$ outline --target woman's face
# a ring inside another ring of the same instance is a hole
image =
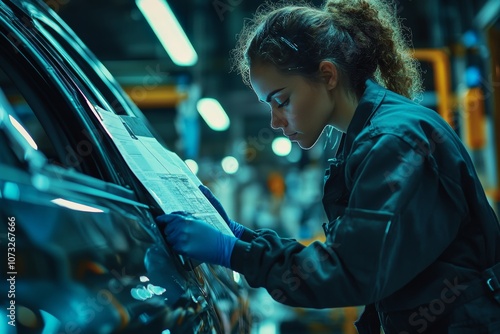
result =
[[[289,75],[281,73],[272,65],[256,64],[250,68],[250,78],[252,87],[260,101],[268,104],[271,109],[271,128],[276,129],[281,129],[285,135],[292,141],[296,141],[302,149],[308,149],[314,146],[326,125],[338,125],[340,120],[336,120],[335,114],[336,100],[331,86],[326,79],[325,83],[313,82],[299,75]]]

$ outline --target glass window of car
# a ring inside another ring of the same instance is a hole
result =
[[[59,165],[63,165],[63,162],[59,158],[57,151],[52,140],[47,133],[44,127],[37,116],[32,109],[21,92],[1,67],[0,69],[0,89],[5,96],[10,108],[14,111],[15,115],[11,115],[29,134],[36,144],[38,148],[47,158],[50,162]]]

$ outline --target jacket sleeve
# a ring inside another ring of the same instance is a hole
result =
[[[346,167],[346,182],[351,194],[345,215],[329,223],[326,243],[315,242],[306,247],[295,240],[280,238],[274,233],[259,234],[249,242],[238,241],[233,251],[231,263],[233,269],[243,274],[252,287],[265,287],[273,298],[282,303],[294,306],[321,308],[371,304],[398,290],[438,258],[455,237],[461,222],[467,214],[461,189],[458,184],[439,174],[430,150],[423,152],[412,146],[400,137],[392,135],[381,135],[356,141]]]

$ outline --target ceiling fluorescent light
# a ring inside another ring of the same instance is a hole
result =
[[[191,66],[197,63],[198,57],[193,47],[169,6],[165,0],[136,0],[136,4],[141,11],[163,46],[175,64],[181,66]]]
[[[204,120],[210,128],[216,131],[222,131],[227,130],[230,124],[230,121],[226,113],[220,104],[216,99],[210,98],[201,98],[197,103],[197,109],[199,113]]]

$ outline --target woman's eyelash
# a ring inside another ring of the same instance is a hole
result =
[[[284,107],[284,106],[288,104],[289,100],[289,98],[287,99],[283,102],[284,103],[278,104],[278,108]]]

